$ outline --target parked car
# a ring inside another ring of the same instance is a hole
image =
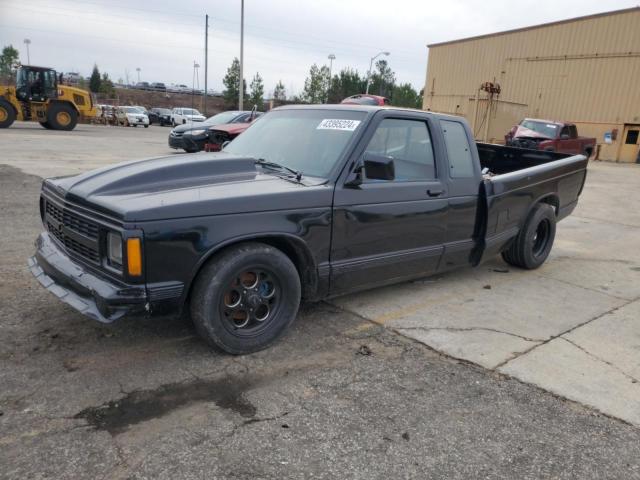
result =
[[[195,122],[202,122],[206,120],[206,119],[198,110],[190,108],[173,108],[171,115],[171,122],[172,126],[173,126]]]
[[[190,156],[177,163],[174,156],[123,163],[74,176],[44,180],[39,206],[45,231],[37,238],[35,255],[28,261],[32,274],[55,296],[92,319],[109,324],[124,316],[178,314],[187,309],[200,335],[212,345],[235,355],[261,350],[281,336],[295,319],[301,299],[313,300],[438,273],[464,266],[476,266],[500,253],[507,263],[527,270],[542,266],[552,249],[557,223],[575,209],[586,178],[586,157],[477,143],[464,118],[414,110],[346,105],[284,106],[271,111],[221,151]]]
[[[167,91],[174,93],[183,93],[190,92],[191,89],[185,85],[184,84],[180,84],[176,85],[177,84],[173,84],[169,87],[167,87]]]
[[[153,82],[155,83],[151,83],[150,87],[152,90],[159,91],[165,91],[167,90],[165,84],[160,82]]]
[[[373,105],[383,106],[391,103],[386,97],[374,95],[366,94],[358,94],[346,98],[340,103],[345,104]]]
[[[167,125],[171,125],[171,110],[166,108],[161,108],[155,107],[157,108],[151,108],[148,113],[149,121],[150,125],[156,123],[157,123],[161,126]]]
[[[137,107],[129,106],[122,106],[117,108],[116,113],[116,117],[119,124],[125,126],[134,126],[142,125],[146,128],[150,127],[149,126],[149,119],[147,115],[141,110]]]
[[[505,145],[536,150],[540,150],[574,154],[583,154],[588,158],[594,153],[597,140],[595,138],[579,137],[575,124],[563,122],[526,118],[518,124],[514,126],[505,137]]]
[[[148,116],[148,110],[143,106],[135,105],[132,107],[136,108],[146,115]]]
[[[227,111],[215,115],[207,119],[201,123],[190,123],[176,126],[170,133],[168,139],[168,143],[171,148],[178,149],[182,149],[189,153],[193,153],[203,150],[206,143],[209,143],[210,139],[209,133],[212,128],[229,124],[237,127],[230,135],[236,136],[247,128],[253,120],[263,114],[261,112],[243,111]]]
[[[137,82],[134,87],[135,89],[144,90],[149,90],[150,88],[150,84],[147,82]]]

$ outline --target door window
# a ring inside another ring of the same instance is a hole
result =
[[[453,178],[471,178],[475,176],[473,160],[469,143],[464,126],[458,122],[445,120],[441,120],[441,124],[446,146],[450,168],[450,176]]]
[[[434,157],[431,139],[426,122],[414,120],[394,119],[384,119],[378,126],[366,149],[367,153],[393,158],[395,170],[395,181],[431,180],[436,178],[436,173]]]
[[[628,130],[627,135],[625,140],[625,144],[630,145],[634,145],[639,142],[638,141],[640,130]]]

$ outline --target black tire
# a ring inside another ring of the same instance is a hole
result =
[[[47,129],[52,129],[51,125],[47,122],[46,121],[44,122],[38,122],[42,125],[41,126]]]
[[[556,230],[556,218],[554,209],[550,204],[540,203],[535,206],[531,212],[523,228],[510,245],[507,250],[502,252],[502,256],[505,261],[511,265],[525,269],[535,269],[541,266],[546,260],[551,250],[554,241]]]
[[[204,266],[195,281],[190,304],[191,317],[199,335],[215,348],[231,354],[246,354],[262,350],[281,336],[295,319],[299,306],[301,295],[300,279],[296,268],[289,258],[278,249],[259,243],[245,243],[228,249],[217,255]]]
[[[184,151],[187,153],[196,153],[200,151],[198,149],[190,148],[184,148]]]
[[[149,125],[144,125],[144,128],[149,128]]]
[[[16,113],[12,105],[6,100],[0,98],[0,128],[7,128],[11,126],[14,122],[16,118]]]
[[[47,114],[47,123],[50,125],[51,129],[68,131],[72,130],[77,126],[78,114],[70,105],[63,103],[54,103],[49,106]]]

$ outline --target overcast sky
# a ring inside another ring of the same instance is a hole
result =
[[[410,82],[417,90],[424,86],[427,56],[427,44],[635,6],[639,0],[517,0],[449,0],[445,1],[415,0],[360,1],[350,0],[245,0],[245,78],[249,84],[256,71],[262,75],[267,92],[271,92],[278,80],[282,80],[289,94],[301,91],[311,63],[328,64],[327,55],[335,53],[334,72],[349,65],[364,74],[368,68],[370,57],[383,50],[390,51],[389,63],[400,82]],[[11,43],[18,48],[23,62],[27,62],[24,38],[31,39],[30,58],[32,64],[52,67],[60,71],[77,71],[87,76],[95,62],[115,80],[125,79],[128,71],[130,83],[137,81],[137,67],[141,81],[192,84],[194,59],[204,68],[204,15],[210,14],[209,45],[209,88],[223,90],[222,79],[233,58],[239,55],[240,20],[240,0],[108,0],[73,1],[69,0],[0,0],[0,47]],[[204,69],[200,68],[200,87],[204,87]]]

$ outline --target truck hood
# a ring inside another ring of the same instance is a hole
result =
[[[221,153],[203,153],[186,156],[172,156],[121,163],[75,176],[45,180],[44,187],[53,190],[69,201],[98,211],[127,223],[177,218],[304,208],[328,207],[331,203],[332,189],[323,184],[306,179],[300,182],[285,178],[275,172],[255,166],[255,158],[242,157]]]
[[[524,138],[545,139],[550,139],[552,138],[540,133],[522,126],[517,126],[512,138]]]

